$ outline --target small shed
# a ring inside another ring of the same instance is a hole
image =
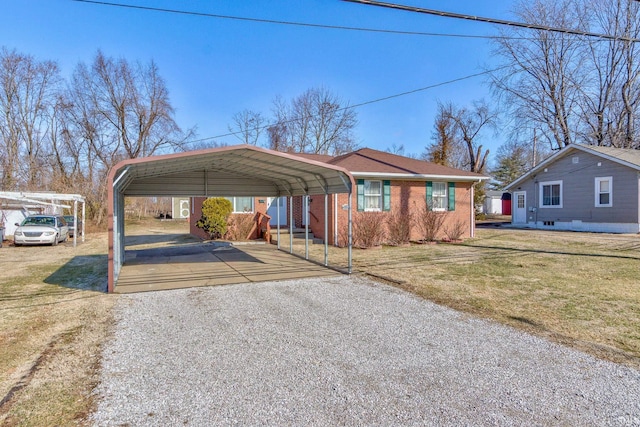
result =
[[[505,192],[501,195],[502,215],[511,215],[511,193]]]
[[[501,215],[503,212],[503,205],[501,199],[503,193],[500,191],[490,190],[485,192],[485,199],[483,205],[483,213],[490,215]]]

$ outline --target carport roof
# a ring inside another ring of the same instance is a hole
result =
[[[113,167],[109,174],[108,187],[109,222],[108,291],[113,292],[124,258],[124,196],[259,196],[269,197],[350,193],[355,184],[352,175],[344,168],[285,153],[264,149],[249,145],[239,145],[143,158],[124,160]]]
[[[341,167],[330,165],[294,155],[265,149],[249,145],[240,145],[158,156],[126,160],[115,166],[111,173],[113,181],[113,190],[127,196],[282,196],[345,193],[350,192],[354,180],[348,171]]]

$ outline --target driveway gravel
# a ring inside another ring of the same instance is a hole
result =
[[[470,425],[509,426],[513,425],[640,426],[640,371],[600,360],[495,323],[481,320],[431,303],[403,291],[358,276],[339,276],[335,277],[196,288],[125,295],[118,298],[116,334],[104,347],[101,381],[96,390],[100,404],[91,419],[97,426],[238,425]]]

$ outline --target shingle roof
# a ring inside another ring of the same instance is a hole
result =
[[[425,161],[367,148],[363,148],[353,152],[338,156],[328,161],[330,164],[342,167],[348,170],[352,173],[358,173],[362,174],[367,173],[377,174],[431,176],[457,177],[462,179],[467,178],[471,180],[486,179],[487,177],[480,174],[449,167]]]
[[[589,150],[597,152],[605,156],[623,161],[631,164],[640,167],[640,150],[634,149],[627,149],[611,147],[589,146],[583,146]]]

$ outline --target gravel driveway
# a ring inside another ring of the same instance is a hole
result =
[[[640,371],[609,363],[506,327],[443,308],[402,291],[361,277],[339,277],[245,284],[126,295],[119,298],[115,337],[105,346],[101,382],[96,391],[100,399],[93,421],[99,426],[129,425],[439,425],[601,425],[640,426]]]

